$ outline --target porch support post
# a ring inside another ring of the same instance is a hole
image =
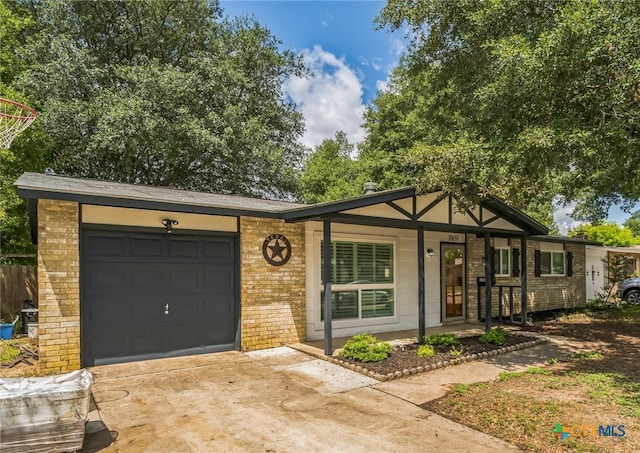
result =
[[[425,261],[424,238],[424,226],[418,225],[417,229],[418,259],[418,317],[419,324],[418,327],[418,343],[422,345],[425,332]]]
[[[331,249],[331,219],[326,217],[323,221],[323,246],[322,250],[323,260],[324,286],[324,326],[325,348],[325,355],[330,357],[333,353],[332,340],[332,288],[331,290],[332,276]]]
[[[492,274],[491,261],[492,263],[491,250],[490,233],[486,232],[484,234],[484,246],[485,268],[485,332],[489,332],[491,329],[491,324],[492,304],[491,289],[492,281],[491,283]]]
[[[521,326],[526,327],[527,312],[528,304],[527,277],[527,238],[524,234],[521,238],[521,306]]]

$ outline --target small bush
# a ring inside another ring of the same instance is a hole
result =
[[[451,333],[438,333],[440,334],[435,334],[424,337],[424,343],[430,345],[435,345],[450,346],[459,345],[460,341],[455,334]]]
[[[429,344],[423,344],[418,347],[417,354],[420,357],[430,357],[434,356],[435,352],[433,346]]]
[[[342,350],[340,351],[339,356],[343,358],[361,362],[376,362],[381,361],[387,358],[391,350],[391,346],[385,342],[381,342],[374,336],[367,333],[363,333],[354,336],[346,342]]]
[[[459,349],[458,349],[454,346],[452,346],[449,352],[451,356],[458,357],[459,357],[463,354],[464,350],[464,349],[461,345]]]
[[[482,335],[479,339],[480,342],[484,344],[489,343],[494,344],[500,346],[504,345],[506,343],[507,333],[502,327],[497,327]]]

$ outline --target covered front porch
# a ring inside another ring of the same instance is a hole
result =
[[[498,241],[515,241],[518,245],[509,256],[509,270],[519,281],[522,324],[526,322],[527,300],[527,238],[533,235],[545,235],[548,231],[544,226],[494,197],[484,197],[480,203],[470,208],[459,208],[456,198],[442,192],[417,195],[413,187],[366,194],[358,197],[294,209],[281,213],[285,222],[304,222],[307,229],[307,339],[316,346],[324,344],[324,355],[331,356],[335,347],[354,332],[368,331],[383,339],[390,335],[397,338],[400,331],[421,342],[429,327],[450,332],[456,326],[448,321],[467,321],[474,319],[467,313],[469,294],[475,291],[475,279],[480,276],[485,280],[483,300],[491,301],[497,266],[495,254]],[[491,329],[492,307],[490,303],[484,303],[484,330]],[[457,280],[445,282],[448,264],[460,266]],[[465,261],[470,240],[474,247],[482,243],[482,253],[474,253],[472,261]],[[376,260],[377,243],[386,241],[385,260]],[[334,292],[339,296],[348,295],[350,305],[345,309],[337,308],[339,301]],[[448,300],[458,298],[463,306],[449,313]],[[371,245],[373,258],[359,255],[359,249]],[[369,267],[369,273],[361,272],[362,267]],[[322,333],[323,339],[312,338]],[[342,254],[336,258],[340,246]],[[340,333],[334,338],[336,328]],[[378,310],[386,303],[386,309]]]

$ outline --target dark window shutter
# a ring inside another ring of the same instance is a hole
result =
[[[541,273],[540,267],[541,261],[541,254],[540,250],[535,250],[534,257],[535,275],[536,277],[540,277]]]
[[[512,249],[512,276],[517,278],[520,274],[520,254],[519,249]]]
[[[573,253],[571,252],[567,252],[567,276],[570,277],[573,275]]]

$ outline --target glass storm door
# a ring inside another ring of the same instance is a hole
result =
[[[464,271],[464,244],[443,244],[441,252],[442,262],[441,261],[442,283],[442,302],[443,322],[464,319],[465,302]]]

